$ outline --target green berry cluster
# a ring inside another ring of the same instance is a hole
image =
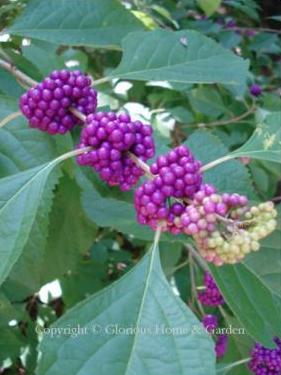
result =
[[[245,212],[245,208],[234,210],[229,216],[236,219],[227,219],[221,222],[217,226],[217,230],[213,232],[206,238],[196,236],[196,241],[201,255],[207,260],[211,261],[217,265],[228,264],[234,264],[241,261],[246,255],[252,251],[258,251],[260,247],[259,241],[267,236],[276,228],[277,224],[276,219],[277,213],[272,202],[266,202],[250,208]],[[242,217],[238,214],[242,213]]]

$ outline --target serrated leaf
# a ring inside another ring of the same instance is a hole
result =
[[[149,240],[153,239],[154,233],[149,227],[141,225],[137,222],[135,209],[133,202],[128,202],[109,195],[103,197],[93,186],[86,184],[84,179],[82,187],[83,188],[82,199],[82,204],[89,219],[101,227],[110,227],[127,234],[132,235],[136,238],[143,240]],[[184,236],[175,236],[168,234],[164,234],[161,239],[170,242],[182,241]]]
[[[120,48],[120,42],[127,34],[133,31],[144,29],[143,24],[139,21],[117,0],[82,0],[50,0],[47,2],[44,0],[32,0],[28,4],[23,13],[7,31],[12,34],[43,40],[59,44],[76,46],[85,45],[94,47],[115,48]]]
[[[73,156],[73,152],[63,155],[45,164],[11,176],[0,180],[0,285],[5,280],[13,266],[19,257],[27,241],[35,219],[46,183],[49,175],[57,164],[69,157]]]
[[[258,124],[256,129],[248,141],[241,147],[233,152],[228,156],[231,158],[235,158],[241,156],[247,156],[256,159],[266,160],[281,163],[281,126],[280,128],[281,120],[281,112],[277,112],[267,115],[262,122]]]
[[[10,122],[0,129],[0,177],[16,173],[21,170],[23,170],[37,166],[38,164],[42,164],[53,158],[57,155],[57,150],[56,141],[48,135],[35,129],[31,129],[23,117],[20,117]],[[18,104],[16,99],[5,96],[0,96],[0,121],[10,114],[18,111]]]
[[[245,264],[241,263],[233,266],[229,266],[217,267],[211,266],[212,273],[227,303],[237,318],[245,328],[251,337],[256,341],[261,342],[264,346],[273,347],[273,343],[272,338],[276,336],[281,336],[281,309],[273,292],[259,276],[256,272]]]
[[[214,88],[210,87],[200,87],[189,91],[188,96],[191,105],[196,112],[203,114],[212,118],[216,118],[223,113],[229,113],[229,109],[225,106],[221,96],[218,91]]]
[[[256,272],[255,273],[269,289],[281,299],[281,250],[280,246],[281,242],[281,207],[279,204],[278,208],[277,225],[277,229],[268,237],[264,239],[261,243],[261,247],[260,251],[254,254],[250,254],[244,261],[245,265],[253,271]]]
[[[207,16],[209,16],[213,14],[219,7],[221,3],[221,0],[197,0],[197,2],[199,6],[204,12]]]
[[[45,282],[61,276],[69,270],[73,269],[81,256],[81,254],[86,252],[95,240],[97,229],[93,223],[88,220],[80,203],[80,196],[81,192],[74,180],[64,175],[57,190],[52,211],[50,217],[49,237],[46,246],[46,250],[42,264],[43,268],[41,272]],[[44,273],[44,268],[47,269]]]
[[[120,65],[109,75],[113,77],[137,80],[168,81],[172,83],[218,83],[234,85],[239,85],[245,83],[248,67],[248,62],[238,57],[231,52],[223,48],[211,39],[202,35],[196,31],[183,31],[173,32],[165,30],[157,30],[150,32],[145,32],[132,33],[125,38],[122,45],[124,52]]]
[[[192,375],[215,374],[215,363],[213,344],[210,337],[204,333],[192,333],[192,327],[200,324],[190,310],[173,293],[162,272],[156,240],[154,246],[138,265],[121,279],[102,291],[86,300],[71,310],[54,325],[58,327],[78,326],[88,330],[86,334],[75,337],[61,335],[53,338],[45,336],[40,346],[41,357],[37,371],[37,375],[60,375],[62,366],[69,375],[87,375],[97,368],[100,375],[107,375],[113,373],[117,375],[141,375],[145,374],[162,375]],[[179,327],[187,333],[170,335],[164,334],[153,334],[156,328],[161,326],[173,329]],[[110,334],[109,327],[131,328],[131,334]]]
[[[49,221],[49,213],[52,207],[53,195],[53,191],[58,182],[60,175],[60,171],[55,170],[50,176],[47,182],[41,198],[36,216],[26,244],[21,255],[11,270],[8,277],[2,286],[3,290],[10,299],[21,301],[25,299],[28,296],[33,294],[39,290],[43,283],[42,281],[49,267],[43,264],[44,256],[47,242]]]
[[[221,164],[209,170],[204,173],[204,181],[215,185],[220,192],[236,192],[242,194],[246,194],[249,198],[256,199],[258,198],[253,188],[251,179],[248,171],[242,163],[236,160],[231,160],[224,164]],[[224,145],[219,138],[213,135],[208,131],[202,130],[198,130],[191,135],[185,143],[189,147],[190,147],[196,158],[202,161],[203,165],[213,160],[219,159],[228,153],[228,149]]]

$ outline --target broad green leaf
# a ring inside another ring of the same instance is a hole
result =
[[[135,209],[133,202],[128,202],[112,196],[103,196],[92,186],[84,184],[82,196],[82,204],[87,215],[94,223],[101,227],[110,227],[127,234],[132,235],[136,238],[143,240],[149,240],[153,239],[154,233],[148,226],[141,225],[137,222]],[[173,242],[186,240],[186,236],[176,236],[168,234],[164,234],[161,239],[169,242]]]
[[[220,192],[235,192],[246,195],[253,199],[257,199],[248,170],[240,161],[232,160],[224,164],[219,165],[215,168],[209,170],[204,173],[204,181],[215,185]],[[190,147],[196,157],[203,162],[203,165],[213,160],[219,159],[228,153],[228,149],[224,145],[219,138],[213,135],[208,131],[202,130],[198,130],[191,135],[186,142],[186,146]]]
[[[46,249],[47,239],[49,232],[49,213],[51,209],[54,193],[53,191],[58,182],[60,175],[60,171],[57,170],[52,172],[49,177],[42,195],[34,222],[27,241],[21,254],[11,270],[8,277],[3,284],[2,288],[6,295],[12,300],[22,301],[39,290],[43,283],[42,281],[49,269],[50,269],[49,264],[44,264],[44,256]],[[52,270],[54,267],[54,262],[51,268]]]
[[[90,297],[66,313],[53,327],[81,327],[85,333],[75,336],[62,334],[52,338],[48,334],[44,336],[39,348],[41,356],[37,371],[37,375],[60,375],[62,367],[68,375],[87,375],[93,372],[93,368],[98,368],[99,375],[113,374],[118,375],[141,375],[145,374],[162,375],[215,375],[215,362],[213,344],[211,338],[203,332],[192,332],[193,328],[202,326],[184,303],[174,295],[162,272],[156,240],[152,248],[137,265],[121,279],[97,294]],[[177,330],[182,333],[167,334],[167,330]],[[118,331],[113,334],[117,327]],[[127,334],[123,332],[128,329]]]
[[[3,95],[15,96],[16,97],[20,96],[24,91],[22,87],[21,87],[13,76],[5,70],[1,68],[0,69],[0,94]]]
[[[281,250],[280,246],[281,242],[281,207],[279,204],[278,209],[278,215],[277,219],[278,223],[277,228],[271,235],[263,240],[261,244],[261,250],[255,254],[251,254],[246,258],[244,262],[246,266],[250,268],[262,281],[269,289],[281,299]]]
[[[195,31],[183,31],[173,32],[165,30],[158,30],[150,32],[144,32],[132,33],[125,38],[123,44],[124,53],[120,65],[109,76],[120,78],[138,80],[151,80],[168,81],[172,83],[218,83],[234,85],[240,85],[244,83],[246,78],[248,67],[248,62],[242,59],[231,52],[223,48],[213,40]]]
[[[228,347],[227,351],[222,360],[225,366],[225,369],[228,369],[228,375],[241,375],[242,372],[245,375],[250,375],[252,374],[248,368],[247,363],[248,362],[237,364],[238,361],[242,361],[249,358],[250,353],[253,346],[254,342],[247,333],[245,329],[241,324],[235,317],[231,316],[224,312],[225,327],[230,327],[233,329],[239,329],[239,333],[230,335],[228,337]],[[231,369],[231,365],[234,364]]]
[[[17,328],[6,327],[1,329],[0,344],[0,363],[5,360],[9,358],[13,360],[15,360],[19,357],[21,348],[23,345],[23,337],[20,337],[20,333],[19,333]]]
[[[19,257],[26,243],[33,225],[44,189],[49,175],[56,165],[69,157],[73,156],[76,152],[70,152],[59,157],[45,164],[11,176],[0,180],[0,285],[5,280],[13,266]]]
[[[50,0],[46,2],[45,0],[31,0],[22,14],[7,31],[14,35],[18,35],[37,39],[59,44],[76,46],[85,45],[94,47],[113,48],[120,48],[120,42],[127,34],[133,31],[144,29],[144,25],[117,0],[59,0]]]
[[[130,203],[110,197],[102,197],[97,190],[92,187],[84,187],[84,190],[82,194],[82,203],[87,216],[100,227],[111,227],[125,233],[131,234],[140,239],[151,240],[153,237],[153,231],[146,226],[143,226],[137,223],[135,211],[133,203]]]
[[[64,175],[59,184],[54,201],[54,205],[50,217],[49,237],[46,246],[41,272],[44,280],[49,281],[59,277],[68,271],[74,269],[82,254],[88,251],[95,239],[97,230],[96,226],[86,217],[82,207],[80,198],[81,192],[74,180]]]
[[[268,347],[273,347],[272,337],[276,336],[281,336],[281,311],[280,304],[277,303],[277,299],[270,287],[262,280],[256,272],[244,263],[241,263],[234,266],[228,266],[217,267],[211,266],[212,273],[227,303],[237,318],[242,324],[253,339]]]
[[[221,0],[197,0],[197,2],[199,6],[204,12],[207,16],[209,16],[211,15],[217,10],[221,3]]]
[[[217,118],[219,115],[223,114],[232,113],[228,109],[224,104],[222,97],[216,89],[212,87],[208,87],[200,87],[192,90],[188,93],[188,97],[191,105],[195,111],[201,114],[204,114],[209,117],[213,118]]]
[[[265,118],[262,122],[258,124],[256,129],[249,140],[241,147],[237,150],[230,154],[230,158],[235,158],[241,156],[247,156],[252,158],[271,161],[281,163],[281,112],[276,112],[268,115]]]
[[[40,164],[46,163],[57,155],[58,149],[56,140],[48,135],[35,129],[31,129],[24,118],[21,116],[6,124],[3,128],[0,129],[0,177],[16,173],[21,170],[32,168]],[[16,99],[0,95],[0,121],[4,119],[7,116],[17,111],[18,111],[18,104]]]

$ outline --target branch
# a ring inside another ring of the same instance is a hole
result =
[[[28,76],[24,73],[19,70],[12,64],[4,60],[0,59],[0,67],[8,71],[14,76],[21,81],[25,83],[29,86],[34,86],[38,84],[38,82],[37,82]]]
[[[244,27],[234,26],[227,29],[230,30],[245,31],[249,30],[250,31],[265,32],[281,34],[281,30],[269,28],[260,27],[262,28],[248,27]]]
[[[17,112],[15,112],[7,116],[2,120],[0,122],[0,128],[4,127],[6,124],[18,117],[22,115],[23,114],[19,111]]]
[[[254,112],[256,108],[255,105],[252,105],[247,111],[242,114],[238,116],[233,117],[227,120],[215,121],[210,123],[204,124],[201,125],[208,126],[222,126],[237,122],[247,117]]]
[[[224,162],[232,159],[233,157],[232,155],[229,155],[225,156],[221,158],[215,160],[203,166],[200,170],[202,172],[204,172]]]

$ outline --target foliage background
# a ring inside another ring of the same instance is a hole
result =
[[[238,157],[206,172],[206,180],[215,184],[222,191],[247,194],[253,202],[268,200],[280,201],[280,139],[281,111],[280,86],[280,10],[277,2],[247,0],[201,1],[184,0],[180,1],[54,0],[1,1],[0,6],[0,57],[11,62],[35,80],[40,80],[52,70],[65,67],[87,71],[97,83],[100,109],[125,109],[134,117],[153,124],[159,154],[180,143],[186,143],[205,164],[233,152],[246,143],[246,151],[232,155]],[[156,260],[148,256],[141,261],[155,234],[136,223],[133,205],[133,194],[107,188],[89,169],[80,170],[70,158],[54,170],[47,164],[48,176],[40,172],[40,179],[30,186],[27,195],[6,211],[0,209],[0,265],[2,285],[0,291],[0,374],[33,374],[38,364],[38,344],[42,337],[35,329],[38,325],[48,327],[60,317],[69,311],[60,325],[79,320],[90,323],[98,313],[99,306],[114,301],[116,306],[110,313],[117,319],[126,311],[124,323],[134,322],[134,314],[140,305],[140,296],[135,292],[124,306],[116,297],[127,294],[129,286],[136,291],[147,275],[149,294],[162,289],[161,302],[165,313],[159,315],[153,310],[155,321],[168,319],[172,308],[184,308],[167,288],[164,276],[158,282],[154,274],[162,272]],[[248,357],[254,340],[271,347],[273,335],[280,335],[281,266],[279,229],[264,242],[261,251],[247,257],[242,264],[211,270],[228,304],[219,312],[221,326],[234,325],[245,327],[248,333],[242,337],[231,336],[228,353],[217,367],[218,373],[226,373],[223,367]],[[69,135],[52,137],[29,128],[25,120],[20,117],[0,129],[0,202],[10,196],[24,180],[29,181],[45,164],[74,148],[79,136],[79,128]],[[168,280],[185,304],[186,313],[178,319],[196,322],[193,312],[201,319],[202,315],[196,299],[196,286],[202,285],[202,269],[187,248],[193,244],[186,238],[163,235],[159,244],[162,268]],[[132,350],[132,343],[128,340],[119,354],[119,342],[106,355],[91,362],[93,342],[89,339],[73,340],[68,348],[62,341],[43,340],[44,355],[36,374],[62,374],[61,365],[68,374],[89,374],[93,366],[106,372],[112,356],[114,373],[124,374],[114,361],[115,355],[120,355],[125,364],[129,362],[127,350]],[[0,68],[0,120],[16,111],[18,99],[24,89],[12,74]],[[192,368],[188,359],[193,355],[184,351],[184,367],[177,368],[183,359],[176,361],[174,371],[178,374],[214,374],[214,360],[206,353],[207,370],[198,363]],[[276,135],[272,149],[266,151],[254,137],[254,150],[247,143],[258,125]],[[125,275],[114,295],[104,297],[103,303],[91,296]],[[44,295],[41,288],[54,280],[59,288],[59,295]],[[139,343],[142,358],[147,358],[144,348],[161,355],[151,341]],[[249,94],[249,86],[255,82],[263,88],[263,95],[256,99]],[[200,357],[208,346],[212,357],[211,339],[205,338],[196,345]],[[82,370],[77,370],[71,361],[64,362],[66,357],[78,351]],[[245,365],[226,372],[234,375],[249,373]],[[172,375],[164,363],[152,374]],[[164,344],[169,353],[176,353],[177,343],[168,341]],[[16,245],[9,242],[7,225],[17,240]],[[146,274],[146,263],[152,265],[153,272]],[[62,345],[61,355],[56,355],[57,345]],[[6,258],[5,249],[11,249],[10,258]],[[264,151],[258,159],[253,151]],[[87,301],[70,310],[87,297]],[[144,374],[139,366],[135,373]],[[47,369],[53,360],[55,368]],[[254,30],[256,35],[249,35],[249,30]],[[81,365],[87,362],[90,369]]]

